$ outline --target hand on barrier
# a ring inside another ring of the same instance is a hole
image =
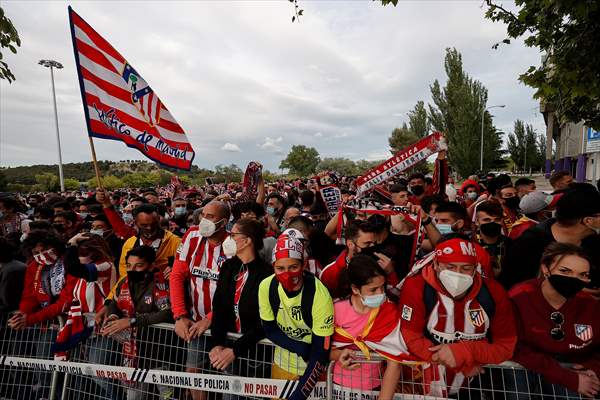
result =
[[[485,374],[485,370],[484,368],[480,366],[476,366],[471,370],[467,372],[464,373],[465,377],[474,377],[481,374]]]
[[[454,356],[450,347],[446,344],[442,344],[440,345],[434,346],[428,349],[433,352],[432,357],[432,362],[441,364],[447,367],[452,368],[456,368],[457,364]]]
[[[354,362],[354,360],[353,351],[349,349],[344,349],[341,353],[338,360],[340,364],[343,369],[351,370],[355,370],[359,368],[360,368],[360,364]]]
[[[14,313],[14,314],[8,321],[8,325],[11,329],[16,330],[20,330],[25,329],[27,325],[26,322],[26,314],[23,313],[19,311],[18,311]]]
[[[192,324],[192,325],[189,329],[190,339],[192,339],[203,335],[206,330],[210,328],[211,323],[211,319],[206,318]]]
[[[130,327],[130,318],[122,318],[120,319],[112,319],[107,321],[102,328],[101,334],[107,336],[111,336],[120,332]]]
[[[175,333],[182,339],[187,342],[191,341],[190,329],[193,324],[193,320],[192,322],[189,318],[184,317],[177,320],[176,319],[175,326]]]
[[[211,361],[211,365],[216,369],[221,370],[225,370],[236,358],[234,354],[233,349],[220,346],[217,346],[211,350],[209,354],[209,357]]]
[[[590,370],[581,370],[577,371],[579,375],[578,392],[582,395],[587,397],[594,398],[599,393],[600,389],[600,381],[594,372]]]

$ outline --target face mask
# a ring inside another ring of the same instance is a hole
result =
[[[57,258],[56,254],[55,254],[54,250],[50,249],[51,250],[46,250],[42,252],[35,255],[34,256],[35,261],[39,263],[39,264],[48,265],[52,265],[56,262]]]
[[[82,212],[80,213],[79,214],[82,219],[88,218],[86,217],[90,214],[86,212]]]
[[[490,237],[495,237],[500,236],[502,227],[502,225],[498,223],[494,222],[488,222],[490,223],[481,224],[479,228],[482,234],[483,234]]]
[[[274,275],[281,284],[286,291],[291,292],[297,286],[301,279],[302,275],[302,270],[298,270],[300,271],[294,272],[286,271],[286,272]]]
[[[85,257],[81,257],[80,255],[79,260],[80,264],[91,264],[93,262],[91,257],[89,256]]]
[[[362,248],[357,245],[356,246],[359,250],[359,254],[363,255],[370,256],[374,257],[374,254],[377,249],[376,250],[376,246],[374,246],[366,247]]]
[[[424,192],[424,186],[420,185],[415,185],[410,187],[411,192],[416,196],[419,196],[423,194]]]
[[[266,208],[268,209],[266,210],[268,214],[272,216],[274,215],[276,210],[275,209],[275,208],[270,206]]]
[[[148,272],[146,271],[127,271],[127,276],[129,281],[132,282],[140,282],[144,280],[145,279]]]
[[[361,300],[364,306],[371,308],[377,308],[383,304],[386,299],[386,295],[387,294],[383,293],[381,294],[366,296],[362,296],[361,294]]]
[[[504,199],[504,200],[506,207],[510,208],[511,209],[516,209],[519,207],[520,199],[516,196],[514,197],[508,198]]]
[[[223,251],[225,255],[225,256],[229,258],[234,256],[237,252],[237,244],[234,239],[230,236],[223,241],[222,246]]]
[[[57,223],[53,223],[52,225],[55,230],[59,232],[63,232],[65,231],[65,227],[64,224]]]
[[[555,274],[551,274],[548,278],[549,282],[556,291],[562,296],[568,299],[574,297],[578,293],[585,287],[586,283],[578,278],[570,277],[562,275]]]
[[[472,200],[476,200],[478,196],[479,195],[475,192],[468,192],[466,195],[467,199]]]
[[[217,223],[219,223],[222,221],[219,221],[216,223],[212,221],[205,218],[204,218],[200,221],[199,226],[199,233],[204,237],[209,237],[213,235],[217,230]]]
[[[174,210],[175,217],[176,216],[181,216],[186,214],[187,213],[187,209],[184,205],[183,207],[176,207]]]
[[[436,224],[436,227],[442,236],[448,234],[453,233],[452,224]]]
[[[123,221],[127,224],[130,224],[134,219],[132,214],[128,213],[126,213],[122,214],[122,216]]]
[[[89,233],[93,235],[97,235],[102,237],[104,234],[104,230],[100,229],[90,229]]]
[[[449,270],[444,270],[439,273],[439,279],[442,284],[451,296],[455,297],[459,296],[463,294],[472,286],[473,282],[473,278],[472,276],[456,272]]]

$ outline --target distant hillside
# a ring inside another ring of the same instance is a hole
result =
[[[121,178],[132,173],[146,173],[164,171],[175,173],[180,176],[187,176],[196,175],[204,171],[193,165],[191,171],[183,171],[161,167],[154,163],[136,160],[126,160],[118,162],[106,161],[98,161],[102,176],[112,175]],[[58,165],[33,165],[31,166],[25,166],[5,168],[0,169],[5,177],[7,183],[14,184],[31,185],[36,184],[36,175],[47,173],[58,175]],[[71,163],[63,164],[64,179],[71,178],[81,182],[85,182],[95,177],[95,174],[92,162],[86,162],[82,163]]]

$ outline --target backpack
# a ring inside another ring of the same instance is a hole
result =
[[[302,318],[307,326],[311,329],[313,324],[312,315],[312,310],[316,289],[315,277],[312,273],[305,272],[303,275],[303,282],[301,304],[301,312]],[[274,316],[274,320],[277,321],[277,316],[281,302],[278,291],[279,282],[274,276],[270,283],[269,290],[269,300]]]

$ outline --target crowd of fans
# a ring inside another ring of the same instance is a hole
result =
[[[486,379],[510,392],[593,398],[600,392],[600,195],[596,186],[574,182],[569,174],[557,173],[550,179],[554,192],[537,191],[533,180],[523,177],[513,182],[508,175],[473,176],[456,186],[418,174],[392,179],[365,207],[342,208],[332,218],[313,179],[265,183],[259,178],[258,193],[249,199],[240,183],[215,184],[196,189],[174,186],[108,192],[104,190],[0,196],[0,309],[10,315],[7,328],[17,331],[68,315],[67,325],[52,340],[55,355],[64,359],[79,342],[114,339],[121,343],[124,365],[145,368],[160,367],[162,346],[145,333],[149,325],[174,322],[174,333],[186,342],[186,372],[202,372],[208,365],[225,372],[242,359],[260,358],[255,349],[259,340],[268,338],[275,346],[270,375],[274,378],[300,380],[290,399],[306,399],[332,360],[334,383],[355,390],[380,390],[380,399],[388,400],[402,388],[398,381],[407,362],[420,369],[421,393],[452,397],[481,377],[485,366],[511,360],[525,367],[509,377],[492,374]],[[338,179],[343,205],[353,204],[356,187],[352,176]],[[358,363],[355,351],[383,356],[384,363]],[[140,354],[151,354],[154,362],[141,366]],[[129,399],[140,398],[133,385],[126,391]],[[163,398],[170,398],[168,386],[157,388]],[[410,223],[408,215],[418,215],[421,227]],[[233,342],[227,340],[228,331],[241,335]],[[200,400],[204,394],[195,390],[190,396]],[[203,334],[210,328],[212,340]]]

